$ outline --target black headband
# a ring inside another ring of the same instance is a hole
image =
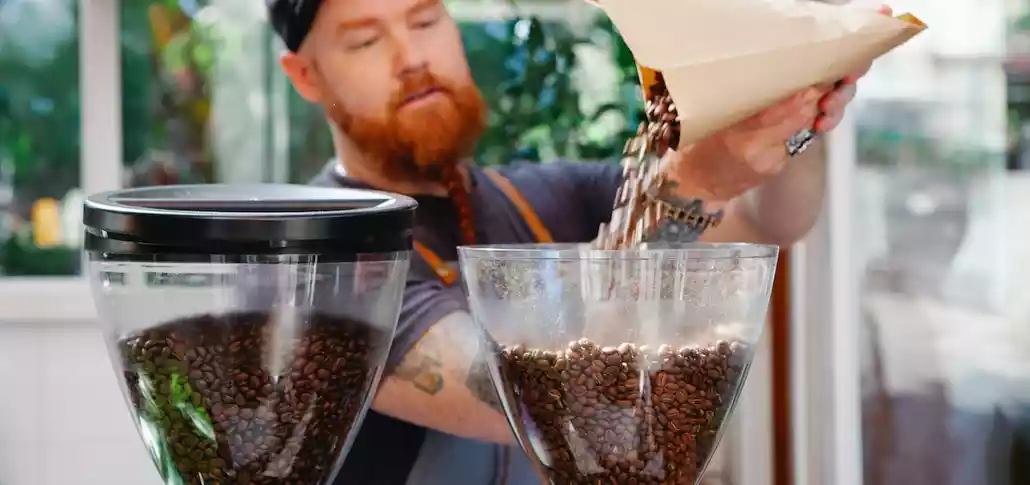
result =
[[[266,0],[271,25],[291,51],[297,52],[311,29],[318,11],[324,0]]]

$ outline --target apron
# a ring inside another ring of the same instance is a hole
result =
[[[544,225],[534,210],[513,184],[498,172],[489,168],[482,171],[517,210],[533,234],[537,243],[552,243],[553,239],[549,231]],[[416,240],[413,247],[432,269],[445,286],[450,287],[458,280],[459,274],[433,251]]]
[[[534,238],[537,243],[552,243],[554,238],[539,218],[535,211],[513,184],[506,178],[496,171],[488,168],[482,171],[492,183],[516,209],[529,228]],[[416,240],[413,247],[430,267],[444,285],[451,288],[459,279],[459,273],[433,251]],[[492,484],[507,485],[509,477],[509,471],[512,461],[510,446],[497,445],[499,456],[498,463]]]

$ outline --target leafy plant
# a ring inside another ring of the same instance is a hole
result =
[[[639,84],[633,56],[606,16],[598,13],[585,34],[577,35],[567,22],[544,20],[517,1],[510,0],[513,16],[509,19],[460,23],[461,32],[475,81],[482,91],[489,113],[487,129],[476,148],[475,159],[482,165],[506,164],[514,160],[545,162],[560,158],[574,160],[615,159],[643,116]],[[290,134],[291,180],[302,182],[322,167],[331,155],[332,145],[322,114],[290,90]],[[575,76],[581,65],[576,49],[589,43],[610,50],[612,62],[618,70],[617,99],[587,112],[582,109],[584,95]],[[621,129],[614,133],[603,126],[613,117],[620,122]]]
[[[586,36],[576,36],[565,22],[547,22],[532,14],[525,14],[517,2],[510,2],[517,15],[509,21],[493,24],[471,24],[463,26],[470,63],[490,109],[490,126],[479,144],[477,159],[484,165],[504,164],[513,160],[548,161],[556,158],[577,159],[611,159],[618,155],[626,139],[632,135],[642,114],[639,85],[632,55],[606,16],[598,15]],[[574,77],[579,64],[576,49],[585,44],[613,44],[612,59],[619,71],[619,96],[617,101],[602,105],[589,114],[581,110],[581,92]],[[615,134],[596,128],[607,115],[619,116],[624,128]]]

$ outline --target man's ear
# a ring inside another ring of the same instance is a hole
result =
[[[317,77],[317,73],[309,58],[293,52],[285,52],[280,58],[280,63],[285,73],[300,96],[311,103],[320,104],[323,98],[322,89]]]

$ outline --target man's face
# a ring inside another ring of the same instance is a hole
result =
[[[440,0],[326,0],[300,54],[286,54],[282,63],[300,93],[308,99],[322,105],[331,119],[358,148],[383,165],[380,169],[386,176],[397,179],[416,180],[439,177],[440,167],[455,164],[469,152],[484,128],[484,108],[482,100],[472,80],[458,29]]]

